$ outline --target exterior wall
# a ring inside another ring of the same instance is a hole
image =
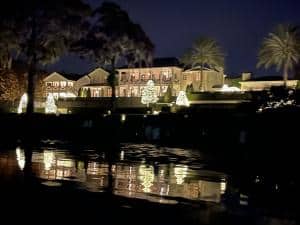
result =
[[[267,90],[274,86],[282,86],[284,85],[284,81],[247,81],[245,82],[240,82],[242,91],[256,91]],[[288,80],[287,82],[287,86],[290,88],[296,88],[298,81],[299,80]]]
[[[110,97],[112,96],[112,92],[111,87],[107,86],[100,86],[94,87],[90,86],[86,86],[82,88],[87,90],[90,89],[91,93],[91,97]]]
[[[187,71],[183,72],[183,80],[181,84],[181,86],[182,90],[186,90],[187,85],[193,84],[194,91],[209,91],[213,91],[213,87],[217,85],[223,86],[224,82],[224,74],[221,72],[219,72],[211,70],[204,70],[203,73],[203,77],[201,77],[201,71],[199,70],[194,70],[192,71]],[[201,86],[202,86],[202,90],[201,90]]]
[[[54,95],[55,98],[64,97],[73,97],[77,96],[77,94],[74,87],[75,83],[75,81],[66,79],[66,78],[61,75],[57,73],[53,73],[44,79],[45,85],[45,94],[46,96],[50,93]]]
[[[85,76],[76,81],[75,86],[75,88],[78,94],[80,88],[82,88],[84,86],[91,84],[90,78],[87,76]]]
[[[90,79],[90,84],[98,84],[105,83],[107,82],[107,78],[109,74],[109,73],[104,70],[100,68],[97,69],[93,71],[89,74],[87,75]]]
[[[120,97],[140,97],[144,88],[149,80],[153,80],[154,81],[158,97],[159,96],[163,96],[166,91],[168,87],[172,88],[172,93],[174,96],[178,94],[180,90],[180,82],[182,79],[182,69],[177,67],[154,67],[150,68],[136,68],[120,69],[118,70],[119,74],[119,91]]]

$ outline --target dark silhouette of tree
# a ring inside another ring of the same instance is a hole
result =
[[[139,24],[131,24],[130,28],[129,29],[129,35],[131,38],[126,56],[125,56],[129,67],[135,67],[136,64],[138,64],[140,68],[145,64],[145,66],[151,66],[153,58],[154,46],[153,44],[142,28]]]
[[[39,65],[53,63],[70,50],[71,44],[80,38],[84,33],[84,28],[86,24],[85,19],[90,13],[90,9],[88,5],[79,0],[30,0],[22,1],[12,0],[7,2],[1,9],[1,27],[5,26],[12,28],[13,35],[17,41],[16,50],[15,50],[22,59],[26,60],[28,68],[28,98],[27,113],[30,114],[34,112],[34,83],[37,67]]]
[[[272,66],[276,66],[277,70],[283,70],[283,75],[284,85],[286,86],[289,71],[294,69],[298,62],[299,64],[300,56],[300,47],[299,28],[294,26],[288,25],[284,25],[280,24],[274,32],[270,33],[264,40],[260,49],[258,57],[258,62],[257,67],[264,66],[266,69]]]
[[[184,65],[193,68],[197,66],[200,66],[201,78],[200,90],[203,90],[203,71],[205,67],[219,71],[223,69],[224,67],[224,60],[225,56],[221,48],[218,43],[214,40],[210,38],[201,37],[197,40],[196,40],[192,48],[185,54],[184,55],[181,60]]]
[[[107,80],[112,89],[111,104],[111,109],[114,109],[116,95],[117,77],[116,66],[122,61],[126,61],[132,65],[136,62],[142,61],[150,64],[152,60],[152,56],[154,48],[153,44],[139,25],[132,22],[129,17],[126,11],[122,10],[117,4],[109,2],[104,2],[99,8],[95,9],[93,15],[95,23],[92,26],[88,35],[77,43],[74,48],[78,50],[83,57],[91,57],[101,66],[106,66],[110,73]]]
[[[163,100],[165,103],[170,103],[172,100],[172,87],[170,86],[168,86],[167,90],[164,95]]]

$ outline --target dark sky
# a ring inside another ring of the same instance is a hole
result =
[[[133,21],[141,25],[155,45],[155,56],[160,57],[180,57],[192,44],[195,39],[200,36],[207,36],[216,39],[223,48],[226,54],[226,68],[225,70],[228,75],[237,75],[244,71],[250,71],[255,73],[255,75],[275,75],[279,73],[272,70],[267,71],[262,69],[256,70],[257,55],[258,49],[263,38],[279,23],[285,23],[300,24],[300,0],[250,0],[246,1],[240,0],[146,0],[115,0],[122,8],[126,10]],[[73,57],[65,57],[61,61],[54,65],[49,67],[50,70],[65,70],[66,72],[83,73],[87,72],[95,67],[92,63],[84,62]],[[86,0],[94,6],[101,5],[102,0]]]

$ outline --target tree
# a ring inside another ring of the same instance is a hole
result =
[[[172,89],[169,85],[167,89],[167,90],[164,95],[163,99],[165,103],[170,103],[172,100]]]
[[[19,100],[21,96],[20,89],[21,89],[19,81],[17,76],[14,72],[10,71],[0,71],[0,100],[6,101],[10,101],[12,102],[16,100]]]
[[[141,101],[142,104],[146,104],[148,108],[150,103],[156,103],[158,100],[157,94],[155,89],[155,85],[153,81],[151,80],[150,79],[147,83],[146,88],[145,86],[142,92]]]
[[[80,97],[84,97],[84,92],[83,94],[84,90],[85,89],[81,88],[78,90],[78,96]]]
[[[91,89],[89,87],[86,91],[86,96],[87,98],[91,98]]]
[[[9,26],[14,32],[14,36],[18,42],[16,51],[20,53],[20,57],[26,60],[28,68],[28,98],[27,113],[33,113],[34,107],[34,83],[36,74],[37,66],[45,64],[53,63],[70,50],[71,43],[80,38],[80,35],[84,33],[85,18],[89,13],[89,6],[80,0],[47,0],[43,1],[35,0],[20,1],[12,0],[6,3],[1,9],[0,13],[1,17],[0,27],[9,25]]]
[[[125,57],[127,61],[128,65],[128,67],[134,67],[137,63],[141,69],[142,66],[144,62],[145,66],[150,66],[152,63],[153,58],[154,46],[153,44],[142,28],[139,24],[131,24],[129,31],[129,35],[131,38],[129,45],[129,47]]]
[[[286,86],[289,71],[293,69],[299,61],[300,57],[300,49],[299,28],[289,25],[282,25],[282,24],[277,27],[275,31],[271,33],[265,38],[259,51],[258,58],[258,62],[257,67],[263,66],[267,69],[272,66],[276,66],[276,70],[283,70],[283,74],[284,86]]]
[[[151,61],[154,47],[150,40],[142,29],[138,24],[134,24],[130,19],[126,11],[122,10],[117,4],[110,2],[105,2],[93,12],[95,22],[91,28],[89,34],[84,38],[78,42],[75,46],[83,57],[87,57],[92,58],[101,66],[105,65],[110,72],[107,81],[112,88],[111,105],[111,109],[113,110],[116,97],[116,88],[118,79],[117,78],[116,66],[119,62],[127,60],[129,63],[134,63],[138,60]]]
[[[190,104],[185,92],[184,91],[180,91],[176,100],[176,105],[180,106],[184,106],[188,107]]]
[[[13,56],[13,52],[17,50],[19,47],[17,38],[13,31],[11,26],[8,24],[0,24],[0,68],[8,70],[11,70],[12,66]]]
[[[45,113],[48,114],[52,114],[52,113],[56,114],[57,112],[57,105],[56,107],[54,96],[51,94],[50,93],[47,97],[47,99],[45,105]]]
[[[195,41],[195,42],[192,48],[185,54],[183,56],[181,60],[183,64],[192,68],[197,67],[195,66],[200,66],[201,78],[200,89],[203,90],[203,72],[205,67],[207,67],[215,70],[220,71],[220,68],[224,68],[224,54],[221,48],[218,43],[214,40],[210,38],[206,38],[202,37]]]
[[[186,90],[186,94],[189,98],[190,97],[192,92],[194,91],[193,84],[189,84],[190,85],[187,85]]]

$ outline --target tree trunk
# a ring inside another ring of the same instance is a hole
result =
[[[36,70],[37,63],[36,50],[36,22],[35,18],[33,18],[32,27],[32,32],[30,40],[28,56],[29,60],[29,64],[28,77],[27,76],[28,82],[28,94],[28,100],[27,109],[26,111],[28,115],[32,114],[34,111],[34,81]]]
[[[7,64],[7,69],[10,70],[11,70],[12,66],[12,60],[13,62],[12,56],[9,56],[9,58]]]
[[[287,87],[288,73],[288,63],[286,62],[284,66],[283,77],[284,83],[284,87]]]
[[[112,78],[111,85],[112,90],[111,103],[111,110],[114,111],[115,111],[115,107],[116,95],[116,86],[115,82],[116,78],[115,69],[115,59],[114,57],[111,61],[111,71],[112,69],[111,74]]]
[[[204,91],[203,88],[203,64],[201,64],[200,75],[201,73],[200,86],[200,91],[203,92]]]

